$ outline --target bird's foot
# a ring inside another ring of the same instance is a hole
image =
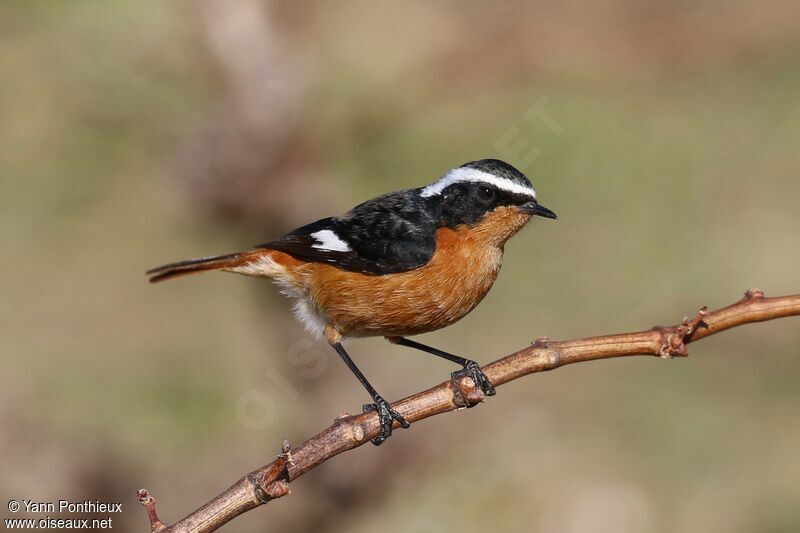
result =
[[[389,403],[380,396],[375,398],[375,403],[363,405],[363,412],[368,413],[374,411],[378,413],[380,426],[381,430],[379,435],[370,441],[376,446],[383,443],[392,433],[394,420],[399,422],[401,428],[406,428],[410,427],[410,423],[401,415],[396,410],[392,409]]]
[[[496,390],[491,382],[481,369],[477,362],[472,361],[468,361],[464,368],[451,374],[452,379],[458,379],[464,377],[470,377],[478,388],[482,390],[486,396],[492,396],[496,394]]]

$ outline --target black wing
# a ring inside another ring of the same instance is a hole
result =
[[[374,275],[397,273],[415,269],[426,264],[434,254],[436,246],[436,223],[425,202],[415,189],[388,194],[363,203],[341,217],[326,218],[300,228],[274,241],[261,245],[257,247],[279,250],[304,261],[327,263],[340,269]]]

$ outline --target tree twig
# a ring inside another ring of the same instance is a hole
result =
[[[644,331],[565,341],[536,340],[532,345],[483,367],[484,372],[494,385],[498,386],[529,374],[550,370],[573,363],[623,356],[652,355],[668,358],[688,355],[687,344],[740,325],[791,316],[800,315],[800,295],[766,298],[761,290],[750,289],[742,300],[710,313],[703,307],[693,319],[686,318],[677,326],[657,327]],[[277,460],[242,477],[238,482],[179,522],[169,526],[159,520],[155,510],[155,499],[145,490],[139,491],[139,498],[148,511],[152,533],[202,533],[214,531],[238,515],[289,493],[289,483],[334,456],[365,444],[380,432],[376,413],[339,417],[333,424],[293,450],[285,440]],[[411,422],[465,407],[471,407],[482,401],[485,397],[468,376],[455,381],[449,381],[394,403],[392,407]]]

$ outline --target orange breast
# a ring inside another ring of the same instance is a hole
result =
[[[303,263],[280,252],[272,254],[274,260],[288,268],[280,278],[298,296],[304,297],[312,311],[323,321],[345,336],[402,336],[419,334],[443,328],[459,320],[477,306],[491,288],[500,270],[505,241],[522,228],[531,217],[512,208],[498,208],[476,225],[456,229],[442,228],[437,231],[437,246],[433,258],[424,266],[407,272],[385,275],[368,275],[341,270],[323,263]]]
[[[309,265],[311,279],[309,298],[315,309],[345,336],[373,336],[413,335],[435,330],[451,324],[469,313],[484,297],[496,279],[502,260],[502,248],[486,245],[464,231],[440,229],[437,236],[437,249],[431,261],[423,267],[408,272],[379,276],[373,276],[346,272],[324,264]]]

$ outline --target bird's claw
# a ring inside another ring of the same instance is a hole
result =
[[[459,379],[463,377],[470,377],[478,388],[479,387],[483,391],[486,396],[492,396],[496,394],[496,390],[491,382],[481,369],[477,362],[469,361],[462,370],[456,371],[451,374],[452,379]]]
[[[379,396],[375,399],[375,403],[363,405],[363,412],[368,413],[374,411],[378,413],[380,426],[381,430],[379,435],[370,441],[376,446],[383,443],[392,433],[394,420],[399,422],[401,428],[406,428],[410,427],[410,423],[401,415],[396,410],[392,409],[390,405],[386,400]]]

